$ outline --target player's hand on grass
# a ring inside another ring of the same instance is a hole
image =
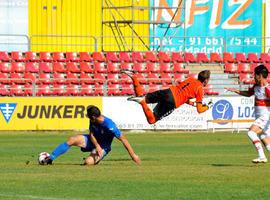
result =
[[[141,161],[138,155],[134,154],[132,158],[133,160],[137,165],[141,165]]]

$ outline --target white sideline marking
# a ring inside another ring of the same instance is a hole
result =
[[[0,197],[11,197],[18,198],[33,199],[48,200],[66,200],[69,198],[62,198],[46,197],[39,196],[29,195],[19,195],[13,194],[15,195],[10,194],[6,194],[0,193]]]

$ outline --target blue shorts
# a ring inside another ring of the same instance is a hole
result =
[[[96,153],[96,151],[95,147],[92,143],[90,139],[90,138],[89,134],[85,134],[83,135],[85,142],[86,146],[85,148],[81,147],[81,151],[83,152],[87,152]],[[109,150],[107,149],[103,149],[103,151],[102,160],[109,152]]]

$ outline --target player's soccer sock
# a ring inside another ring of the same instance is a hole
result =
[[[136,75],[133,75],[132,77],[135,93],[136,96],[143,96],[143,88],[142,88],[140,83]]]
[[[265,146],[268,151],[270,151],[270,144],[269,144]]]
[[[68,142],[66,142],[61,144],[51,153],[50,157],[53,161],[54,160],[59,156],[65,153],[70,147],[67,143]]]
[[[267,157],[265,156],[263,148],[260,140],[257,134],[258,133],[256,133],[253,131],[248,131],[248,136],[254,145],[257,151],[260,158],[263,158]]]
[[[152,111],[148,106],[145,100],[142,100],[140,103],[142,107],[146,117],[149,124],[153,124],[157,121]]]

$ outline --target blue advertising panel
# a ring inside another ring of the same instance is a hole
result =
[[[263,19],[262,8],[263,2],[258,0],[184,0],[150,0],[150,6],[157,7],[161,7],[164,9],[152,9],[150,16],[152,20],[157,22],[155,25],[151,25],[150,30],[151,46],[153,50],[180,51],[195,52],[204,52],[208,53],[213,52],[256,52],[260,53],[262,50],[262,33]],[[173,22],[168,30],[169,24],[165,24],[171,21]],[[165,22],[163,24],[158,22]]]

